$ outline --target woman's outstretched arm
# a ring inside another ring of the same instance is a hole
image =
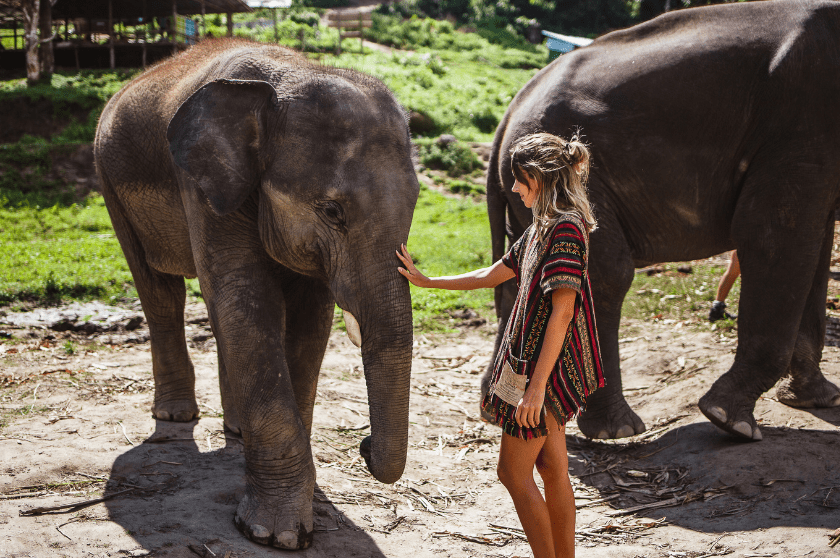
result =
[[[399,267],[398,271],[416,286],[426,288],[435,288],[451,290],[472,290],[482,288],[492,288],[514,277],[515,273],[500,260],[490,266],[455,276],[427,277],[417,269],[405,245],[402,245],[400,250],[396,254],[405,267]]]

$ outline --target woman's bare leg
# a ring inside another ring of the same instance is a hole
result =
[[[565,426],[559,426],[552,413],[548,412],[546,418],[549,434],[537,459],[536,466],[544,482],[545,497],[551,521],[552,535],[554,546],[555,558],[574,558],[575,552],[575,517],[576,511],[573,491],[568,473],[568,457],[565,436]]]
[[[534,480],[533,473],[535,464],[547,438],[541,437],[527,441],[503,433],[497,472],[500,480],[509,492],[535,558],[556,558],[552,534],[552,518],[547,505]]]

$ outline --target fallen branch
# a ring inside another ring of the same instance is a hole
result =
[[[35,516],[53,512],[58,512],[65,513],[74,512],[111,499],[120,495],[137,490],[137,488],[131,488],[98,498],[57,506],[43,507],[39,507],[28,510],[19,510],[19,516]]]
[[[638,511],[657,508],[674,506],[682,504],[686,499],[686,497],[674,497],[674,498],[667,500],[634,506],[633,507],[621,510],[616,510],[605,514],[608,516],[613,517],[632,514]]]
[[[580,504],[576,504],[576,509],[579,509],[603,503],[620,497],[620,494],[615,494],[607,497],[594,500]]]
[[[492,546],[503,546],[507,544],[508,540],[495,540],[488,537],[467,535],[462,533],[446,531],[439,532],[434,532],[433,537],[438,538],[447,536],[464,540],[470,542]]]

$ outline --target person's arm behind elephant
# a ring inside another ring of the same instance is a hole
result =
[[[398,271],[416,286],[424,288],[435,288],[451,290],[471,290],[483,288],[492,288],[515,277],[514,271],[508,267],[500,259],[490,266],[455,276],[427,277],[417,269],[405,245],[401,245],[401,249],[396,254],[405,267],[399,267]]]

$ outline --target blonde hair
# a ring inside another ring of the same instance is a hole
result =
[[[539,190],[532,208],[535,226],[540,236],[548,232],[560,217],[564,214],[572,213],[582,220],[588,232],[594,231],[598,226],[590,205],[586,183],[589,175],[590,153],[587,147],[576,134],[569,141],[549,133],[535,133],[521,138],[511,147],[511,166],[514,177],[522,183],[527,184],[526,175],[537,182]]]

